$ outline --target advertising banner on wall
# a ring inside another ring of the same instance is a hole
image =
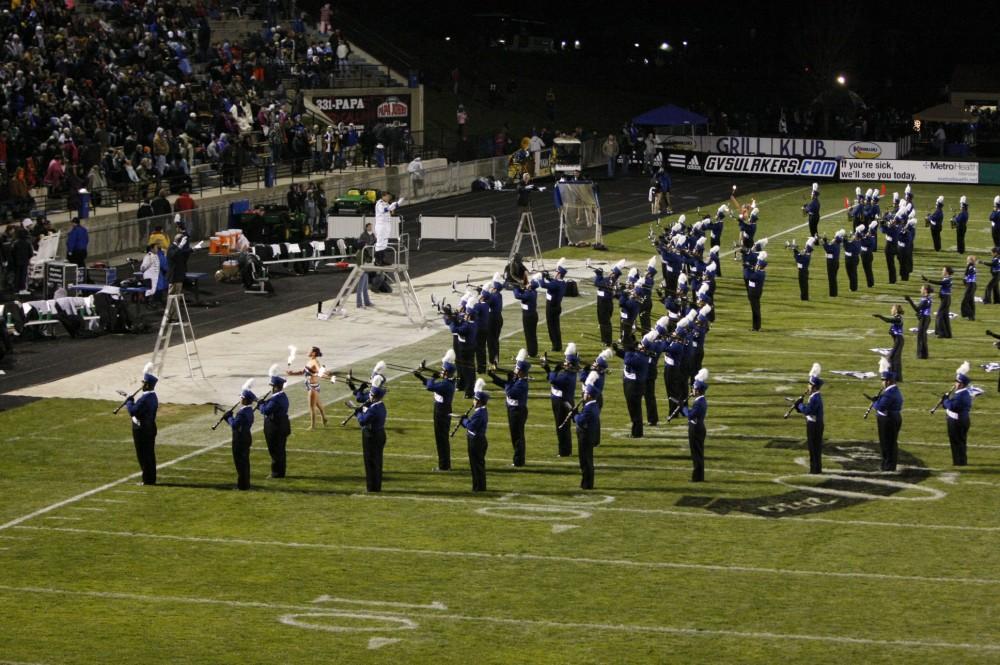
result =
[[[394,94],[392,95],[359,95],[314,97],[312,101],[330,120],[333,125],[342,122],[346,125],[352,123],[361,130],[372,127],[380,122],[386,125],[409,128],[411,120],[411,96],[407,94]]]
[[[728,136],[692,136],[690,137],[676,137],[692,150],[716,154],[742,156],[765,156],[821,158],[834,159],[847,158],[870,159],[895,159],[898,155],[895,142],[851,141],[824,139],[804,139]]]
[[[713,155],[705,156],[704,167],[705,173],[756,175],[792,176],[825,179],[836,178],[838,164],[837,160],[791,157]]]
[[[979,164],[975,162],[964,162],[929,160],[924,161],[908,160],[865,160],[845,159],[840,161],[840,179],[865,181],[878,180],[906,182],[951,183],[979,184]]]

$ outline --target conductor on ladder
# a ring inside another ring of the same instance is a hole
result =
[[[392,202],[393,195],[388,191],[382,192],[381,197],[375,204],[375,219],[374,232],[376,240],[374,248],[375,261],[377,265],[387,265],[385,256],[392,231],[392,214],[406,200],[402,197]]]

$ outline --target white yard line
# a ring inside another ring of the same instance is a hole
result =
[[[82,518],[76,517],[52,516],[47,516],[42,519],[48,520],[71,521],[81,521]]]
[[[447,614],[433,611],[411,611],[407,612],[383,611],[369,613],[359,610],[358,616],[366,618],[393,617],[434,621],[485,623],[548,630],[567,630],[578,634],[582,631],[598,631],[615,633],[677,635],[689,637],[724,637],[740,639],[775,641],[796,641],[863,645],[879,647],[913,649],[944,649],[991,653],[1000,651],[1000,644],[953,642],[935,640],[893,639],[889,640],[863,637],[834,635],[820,635],[698,628],[694,627],[629,624],[614,624],[540,620],[480,615]],[[38,587],[17,587],[0,585],[0,591],[30,595],[50,595],[84,597],[135,602],[144,604],[157,603],[208,605],[247,609],[282,610],[321,614],[323,610],[315,606],[255,601],[243,601],[185,596],[171,596],[102,591],[83,591]]]
[[[498,561],[529,561],[643,569],[670,569],[789,576],[819,577],[909,582],[987,585],[1000,585],[1000,579],[939,576],[898,575],[878,573],[825,571],[714,564],[697,564],[673,561],[642,561],[630,559],[610,559],[591,557],[576,557],[523,553],[503,553],[405,548],[399,547],[350,545],[338,543],[309,543],[217,537],[209,537],[57,527],[18,526],[22,530],[76,534],[84,536],[103,536],[115,538],[129,538],[230,546],[269,547],[292,549],[343,551]],[[527,505],[506,502],[499,504],[494,501],[494,505],[514,506]]]
[[[110,503],[120,504],[124,504],[129,503],[124,500],[110,499],[92,499],[93,502]]]
[[[106,512],[105,508],[82,507],[78,506],[71,506],[67,509],[72,510],[84,511],[95,512]]]

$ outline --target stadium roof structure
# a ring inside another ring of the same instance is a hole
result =
[[[918,119],[924,122],[953,123],[973,123],[977,121],[978,116],[960,106],[949,103],[943,103],[928,108],[913,114],[913,119]]]
[[[703,125],[708,123],[708,118],[672,104],[666,105],[653,109],[633,118],[632,122],[637,125],[666,126],[689,125]]]

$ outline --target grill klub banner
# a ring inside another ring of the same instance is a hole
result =
[[[329,118],[332,124],[342,123],[347,124],[352,123],[360,130],[373,126],[380,122],[385,124],[408,128],[411,121],[410,94],[368,95],[326,96],[313,98],[312,103]]]

